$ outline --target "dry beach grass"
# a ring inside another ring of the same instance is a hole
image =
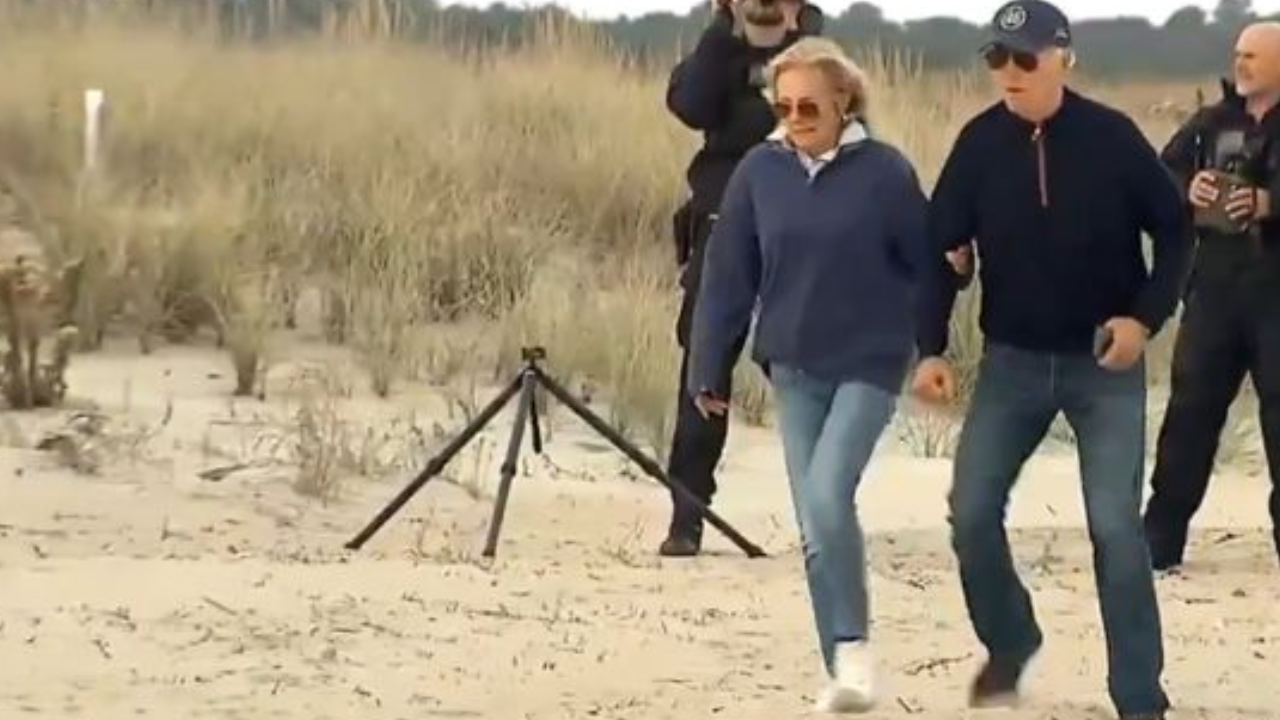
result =
[[[771,556],[751,561],[714,533],[707,558],[663,563],[652,554],[666,521],[666,493],[563,408],[551,407],[545,456],[522,454],[496,561],[480,557],[511,414],[499,417],[359,553],[341,548],[516,369],[521,344],[546,345],[552,372],[643,447],[661,457],[668,437],[676,360],[672,328],[676,299],[667,223],[694,138],[663,114],[661,78],[620,61],[599,40],[565,26],[540,27],[537,43],[516,53],[459,53],[399,43],[333,17],[328,37],[249,47],[155,18],[106,14],[81,22],[10,3],[0,35],[0,166],[19,211],[5,221],[39,236],[53,260],[92,257],[74,316],[84,346],[72,359],[62,406],[0,416],[0,717],[385,718],[784,718],[801,716],[818,680],[801,565],[765,388],[747,365],[717,509]],[[965,621],[943,519],[952,423],[907,409],[876,458],[859,501],[872,541],[874,608],[888,695],[876,717],[964,718],[962,687],[980,657]],[[1280,636],[1256,422],[1243,399],[1186,573],[1161,579],[1171,690],[1185,717],[1261,719],[1271,707]],[[1104,658],[1070,436],[1062,432],[1030,465],[1010,513],[1018,552],[1050,639],[1026,709],[1003,715],[1018,720],[1106,718]],[[921,74],[906,62],[873,62],[878,131],[904,145],[929,183],[959,123],[988,99],[979,78]],[[80,175],[80,92],[103,86],[111,104],[105,156],[92,176]],[[1173,120],[1146,110],[1166,99],[1190,100],[1191,87],[1095,86],[1137,116],[1158,143]],[[970,297],[955,328],[964,362],[976,344]],[[1169,336],[1152,351],[1154,432]]]

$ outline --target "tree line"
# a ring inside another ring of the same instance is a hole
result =
[[[465,7],[429,0],[146,0],[146,5],[201,7],[215,11],[228,31],[259,37],[284,33],[320,32],[332,27],[335,18],[361,22],[424,41],[458,44],[469,48],[514,45],[529,41],[532,31],[552,20],[562,26],[579,24],[597,29],[613,46],[641,63],[665,66],[691,47],[710,18],[706,0],[692,0],[688,13],[653,12],[637,17],[598,21],[580,20],[551,2],[528,9],[496,2],[482,8]],[[1234,38],[1247,23],[1262,19],[1280,19],[1256,14],[1250,0],[1221,0],[1211,12],[1192,5],[1174,10],[1161,22],[1131,16],[1075,22],[1076,43],[1084,70],[1094,76],[1157,79],[1201,78],[1229,73]],[[976,66],[976,49],[983,35],[983,25],[943,16],[904,22],[889,21],[875,3],[857,2],[842,11],[827,13],[826,33],[852,50],[878,50],[892,53],[928,69],[965,69]]]

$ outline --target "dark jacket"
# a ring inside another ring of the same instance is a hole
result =
[[[832,382],[861,381],[897,394],[916,350],[913,325],[916,285],[929,255],[926,232],[927,202],[911,163],[894,147],[867,137],[863,126],[856,122],[847,129],[838,152],[811,177],[796,151],[780,138],[753,147],[731,177],[719,219],[710,237],[693,328],[688,385],[693,394],[705,389],[726,398],[739,344],[758,308],[752,356],[761,366],[784,365]]]
[[[1134,122],[1121,112],[1068,90],[1060,111],[1039,127],[1013,114],[1001,101],[978,115],[963,127],[937,181],[931,203],[930,231],[934,252],[933,281],[926,283],[919,329],[922,355],[938,355],[945,349],[957,281],[942,254],[975,238],[982,291],[981,328],[986,339],[1033,351],[1090,354],[1096,328],[1115,316],[1135,317],[1155,335],[1177,307],[1193,247],[1190,220],[1174,180]],[[1148,272],[1143,250],[1143,231],[1153,240],[1153,268]]]
[[[693,231],[699,221],[717,213],[729,176],[746,152],[765,139],[778,123],[764,93],[763,67],[774,57],[803,36],[821,34],[823,15],[817,6],[807,5],[801,10],[800,29],[789,33],[781,44],[772,48],[759,48],[734,35],[732,18],[727,11],[718,11],[691,53],[676,65],[670,76],[666,98],[668,108],[684,125],[703,134],[703,144],[692,159],[686,172],[690,193],[689,200],[677,215],[675,232],[679,262],[688,263],[684,282],[685,288],[696,288],[702,265],[703,237]]]
[[[1233,84],[1224,80],[1221,84],[1223,96],[1219,102],[1200,109],[1172,136],[1162,152],[1162,158],[1175,176],[1185,201],[1192,178],[1199,170],[1210,168],[1223,169],[1223,161],[1230,160],[1222,150],[1226,143],[1221,142],[1228,131],[1244,132],[1245,144],[1238,170],[1252,185],[1269,190],[1274,208],[1272,217],[1262,220],[1243,233],[1226,233],[1208,228],[1197,228],[1199,242],[1193,276],[1200,281],[1220,283],[1255,280],[1280,291],[1280,142],[1280,107],[1273,108],[1258,122],[1246,111],[1244,98],[1236,92]]]

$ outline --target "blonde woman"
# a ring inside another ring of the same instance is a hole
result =
[[[807,37],[779,55],[769,66],[767,78],[780,123],[776,132],[746,155],[731,177],[709,245],[692,335],[689,386],[701,411],[707,415],[724,413],[736,343],[758,311],[752,355],[769,376],[777,398],[786,469],[804,549],[805,565],[821,655],[829,680],[817,704],[824,711],[863,711],[875,704],[863,539],[855,504],[857,485],[879,439],[895,410],[897,397],[915,353],[914,284],[923,262],[946,262],[926,258],[926,200],[912,165],[895,147],[869,137],[861,120],[868,100],[863,72],[831,40]]]

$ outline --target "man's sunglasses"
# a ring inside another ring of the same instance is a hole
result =
[[[1039,67],[1039,60],[1037,55],[1029,52],[1014,50],[999,44],[988,47],[982,54],[987,66],[992,70],[999,70],[1003,68],[1011,61],[1021,70],[1028,73],[1034,72]]]
[[[778,118],[784,120],[796,116],[802,120],[816,120],[821,114],[821,110],[818,104],[811,100],[801,100],[794,103],[783,101],[774,102],[772,106],[775,114]]]

